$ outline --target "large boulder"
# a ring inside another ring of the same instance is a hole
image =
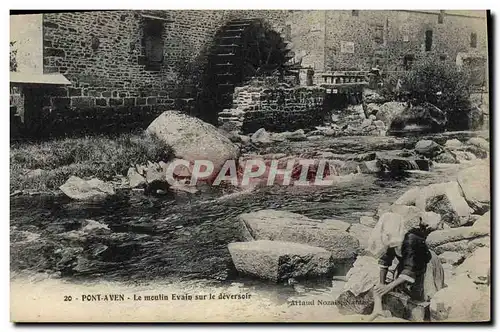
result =
[[[431,321],[445,321],[456,322],[460,321],[469,322],[489,321],[490,317],[490,292],[489,287],[482,286],[474,284],[471,279],[464,276],[458,276],[448,286],[438,291],[432,298],[430,302],[430,311]]]
[[[114,189],[112,185],[101,180],[94,178],[90,180],[84,180],[80,178],[75,176],[71,176],[64,184],[59,187],[60,190],[69,197],[76,200],[95,200],[102,199],[115,194]]]
[[[431,158],[436,156],[442,152],[443,148],[437,143],[431,140],[421,140],[416,143],[416,144],[414,148],[417,153],[426,157]]]
[[[246,241],[257,240],[265,240],[295,242],[323,248],[332,253],[332,258],[336,260],[354,259],[359,249],[359,241],[348,233],[342,230],[343,224],[332,222],[316,220],[311,219],[302,215],[286,211],[270,210],[261,210],[256,212],[240,214],[238,218],[243,227],[243,237]]]
[[[490,212],[487,212],[476,220],[473,225],[473,227],[478,228],[485,228],[489,230],[491,226],[490,223]]]
[[[482,247],[484,248],[479,248],[474,251],[471,256],[467,257],[463,263],[458,266],[456,270],[456,275],[465,275],[470,278],[474,282],[480,284],[486,284],[488,280],[489,276],[491,263],[491,259],[490,255],[491,249],[488,247]]]
[[[430,160],[419,158],[407,157],[403,157],[391,152],[376,152],[376,164],[379,169],[387,172],[391,172],[395,173],[412,170],[418,170],[429,171],[431,167],[432,163]]]
[[[490,206],[490,170],[488,165],[477,165],[458,172],[457,180],[459,185],[464,194],[465,199],[473,209],[474,213],[482,214],[489,210]]]
[[[445,130],[447,123],[447,118],[446,113],[434,105],[427,103],[421,103],[423,104],[411,106],[407,108],[400,114],[394,118],[390,126],[390,132],[394,133],[409,132],[440,132]]]
[[[434,250],[439,255],[447,251],[451,251],[461,253],[466,255],[470,253],[478,247],[489,246],[489,229],[471,226],[469,227],[461,227],[435,231],[431,232],[426,241],[430,248]]]
[[[396,205],[406,205],[410,206],[415,205],[417,198],[420,194],[422,188],[417,186],[418,187],[413,187],[408,190],[393,203]]]
[[[433,184],[422,189],[420,194],[414,205],[424,211],[429,211],[437,213],[441,215],[443,221],[451,227],[456,227],[464,225],[468,223],[472,211],[462,195],[461,189],[456,181],[450,181],[452,182]]]
[[[214,174],[219,170],[227,160],[231,159],[238,160],[239,148],[220,132],[212,125],[204,122],[198,118],[192,117],[177,111],[166,111],[157,117],[146,129],[147,133],[154,135],[162,141],[173,148],[176,157],[193,162],[196,160],[210,160],[214,165]]]
[[[383,121],[386,127],[390,127],[391,123],[392,123],[393,119],[399,116],[403,113],[406,108],[406,104],[401,102],[386,102],[378,107],[376,114],[377,120]]]
[[[439,258],[442,264],[458,265],[464,261],[464,255],[458,252],[446,251],[439,255]]]
[[[237,270],[241,273],[277,282],[285,281],[291,278],[297,279],[304,278],[313,278],[331,275],[333,271],[333,263],[331,259],[331,254],[325,249],[297,243],[277,241],[258,240],[260,241],[243,242],[229,243],[228,248],[234,264]]]

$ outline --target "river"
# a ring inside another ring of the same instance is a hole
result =
[[[75,202],[61,195],[23,196],[10,198],[10,220],[11,228],[40,235],[38,246],[26,251],[36,256],[31,259],[23,256],[11,245],[12,270],[24,270],[49,271],[57,266],[63,277],[88,279],[92,278],[123,281],[168,279],[169,278],[223,280],[256,283],[237,275],[227,249],[227,244],[242,239],[236,218],[239,214],[264,209],[280,209],[300,213],[315,219],[334,218],[353,223],[358,222],[361,215],[373,215],[380,203],[391,203],[410,187],[453,180],[459,170],[468,164],[435,164],[431,172],[411,171],[398,178],[359,174],[328,187],[292,187],[281,186],[263,187],[246,194],[237,195],[229,199],[222,199],[215,193],[208,192],[193,196],[183,195],[172,197],[146,197],[141,193],[122,191],[115,197],[100,202],[86,203]],[[331,151],[336,154],[356,153],[411,148],[420,137],[340,137],[311,142],[297,142],[274,146],[263,152],[299,154],[315,150]],[[80,229],[87,219],[92,219],[108,226],[114,235],[94,236],[78,241],[65,238],[61,240],[60,234]],[[74,246],[82,249],[86,258],[77,268],[73,268],[76,263],[66,262],[63,254],[54,255],[55,250],[67,246]],[[462,132],[435,135],[431,137],[441,143],[450,138],[466,139],[479,133]],[[104,254],[96,255],[99,246],[105,245]]]

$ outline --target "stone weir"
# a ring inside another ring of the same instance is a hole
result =
[[[229,132],[237,132],[243,134],[252,133],[261,128],[274,132],[292,131],[297,129],[312,128],[322,124],[327,114],[324,109],[325,89],[317,86],[308,86],[290,87],[285,84],[277,84],[273,86],[253,84],[235,88],[233,96],[233,105],[231,109],[225,109],[219,113],[218,121],[221,128]]]

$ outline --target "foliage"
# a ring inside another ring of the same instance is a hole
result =
[[[172,149],[154,136],[124,134],[114,138],[102,137],[68,138],[38,143],[15,143],[11,146],[10,155],[10,184],[11,190],[33,189],[40,190],[50,190],[58,188],[72,175],[84,178],[89,177],[95,177],[105,180],[110,180],[117,176],[126,175],[129,167],[136,164],[145,164],[149,161],[167,161],[172,158]],[[41,169],[43,173],[30,176],[26,176],[27,171]]]
[[[448,112],[452,112],[458,110],[470,109],[470,88],[468,76],[465,72],[460,72],[455,65],[436,60],[432,58],[427,58],[415,63],[414,67],[405,76],[403,80],[403,90],[407,91],[410,98],[418,102],[429,102],[435,105],[439,108]]]

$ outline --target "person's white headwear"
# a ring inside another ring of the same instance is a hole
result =
[[[379,258],[390,248],[393,247],[399,252],[405,235],[404,221],[401,215],[395,213],[387,212],[382,215],[372,231],[368,241],[368,250],[374,257]]]

